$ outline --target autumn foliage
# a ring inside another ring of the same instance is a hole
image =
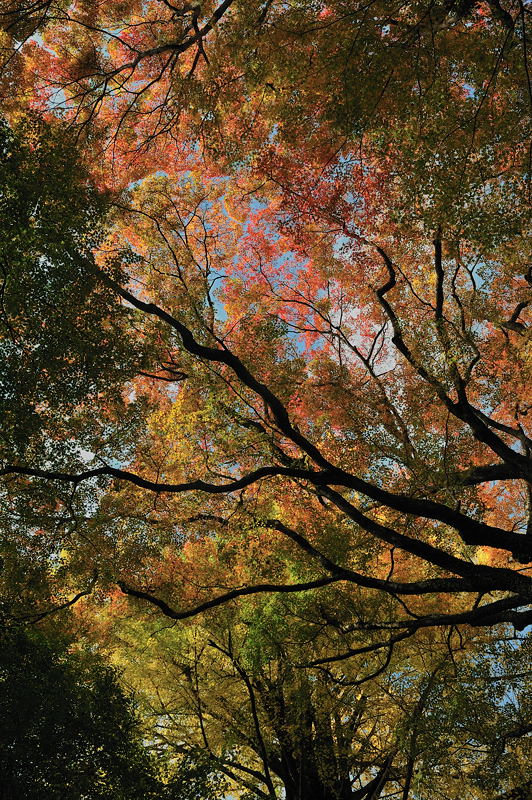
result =
[[[531,727],[524,683],[498,688],[513,671],[527,674],[527,631],[532,622],[532,478],[530,178],[530,9],[519,0],[388,2],[166,2],[3,2],[1,13],[2,191],[1,397],[7,423],[1,440],[6,621],[73,626],[119,663],[143,697],[145,719],[161,721],[151,734],[165,752],[206,765],[242,797],[332,800],[502,797],[515,788],[526,798],[526,745]]]

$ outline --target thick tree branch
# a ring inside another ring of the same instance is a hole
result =
[[[458,474],[459,482],[466,486],[470,486],[497,481],[516,480],[516,469],[511,465],[502,463],[475,467]]]
[[[239,597],[262,593],[289,593],[307,591],[329,585],[343,579],[333,576],[329,576],[320,579],[298,584],[279,584],[267,583],[244,587],[230,591],[218,597],[200,604],[185,611],[176,611],[164,601],[147,592],[135,589],[120,581],[116,583],[124,594],[146,601],[159,608],[165,616],[177,620],[181,620],[193,617],[205,611],[219,606]]]
[[[333,466],[329,470],[315,471],[296,467],[264,466],[233,481],[222,484],[209,483],[200,479],[180,484],[173,484],[149,480],[128,471],[107,466],[91,469],[77,474],[26,467],[19,465],[7,465],[0,470],[0,476],[16,474],[66,482],[76,485],[84,481],[105,476],[126,481],[145,489],[158,493],[178,493],[192,491],[202,491],[212,494],[222,494],[237,491],[264,478],[277,476],[305,480],[317,487],[341,486],[355,490],[388,507],[404,513],[441,522],[456,529],[465,543],[469,545],[493,547],[510,551],[525,562],[532,560],[532,544],[527,537],[479,522],[460,512],[434,501],[414,498],[389,492]],[[350,509],[360,522],[369,520],[349,504]],[[361,525],[369,531],[367,524]],[[372,528],[376,530],[375,525],[371,522]]]
[[[407,583],[379,579],[364,575],[349,568],[342,567],[331,560],[316,548],[304,537],[278,520],[267,520],[264,524],[286,535],[302,549],[318,561],[328,571],[333,575],[343,580],[368,588],[384,591],[393,595],[406,595],[411,596],[438,593],[452,593],[469,592],[473,590],[482,591],[486,586],[481,576],[477,585],[472,573],[470,579],[458,578],[439,578],[429,579]],[[462,563],[467,565],[467,561]]]
[[[383,631],[404,630],[416,631],[423,628],[446,626],[451,625],[492,626],[507,623],[511,624],[518,630],[523,630],[532,623],[532,608],[521,611],[515,610],[523,605],[522,598],[514,595],[467,611],[450,614],[438,614],[421,616],[414,619],[405,619],[387,623],[369,623],[361,622],[351,627],[351,630]]]

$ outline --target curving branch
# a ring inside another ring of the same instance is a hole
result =
[[[532,465],[527,457],[514,450],[492,431],[492,427],[484,421],[483,414],[472,406],[467,397],[465,384],[456,367],[452,370],[458,397],[456,401],[451,398],[442,383],[426,369],[407,344],[403,335],[401,323],[386,296],[397,284],[396,270],[390,257],[382,247],[373,245],[383,260],[388,274],[388,280],[374,292],[392,327],[393,331],[392,342],[419,376],[432,387],[437,396],[451,414],[467,424],[475,438],[485,444],[508,465],[515,467],[515,476],[532,481]],[[443,300],[440,290],[437,300],[436,314],[438,327],[441,332],[443,325],[442,310]],[[441,266],[436,268],[438,281],[442,280]],[[441,258],[441,250],[436,247],[436,264]]]
[[[304,537],[278,520],[267,520],[264,524],[284,534],[320,563],[322,567],[338,578],[368,588],[383,591],[392,595],[418,596],[436,593],[457,593],[475,591],[485,591],[488,582],[491,589],[510,589],[508,578],[515,575],[513,570],[503,571],[504,575],[499,574],[499,568],[472,565],[458,558],[455,562],[447,562],[447,570],[464,575],[460,578],[436,578],[410,582],[397,582],[389,579],[383,580],[364,575],[351,569],[338,565],[316,548]],[[532,592],[532,583],[526,577],[520,588],[525,591]],[[406,550],[408,545],[415,549],[416,539],[396,545]],[[430,561],[430,553],[426,552],[423,557]],[[512,590],[517,589],[511,578]],[[411,550],[414,555],[420,555]],[[499,577],[501,584],[497,583]]]
[[[456,529],[465,543],[469,545],[494,547],[511,552],[526,563],[532,560],[532,542],[525,536],[479,522],[458,511],[435,501],[419,499],[392,493],[335,467],[327,470],[315,471],[298,467],[264,466],[233,481],[220,484],[209,483],[200,479],[178,484],[173,484],[149,480],[126,470],[105,466],[74,474],[15,465],[6,465],[0,471],[0,476],[15,474],[66,482],[76,485],[82,482],[99,477],[109,477],[128,482],[155,493],[177,493],[193,491],[201,491],[211,494],[224,494],[240,490],[262,479],[276,476],[308,481],[314,486],[325,488],[337,486],[353,489],[390,508],[408,514],[444,523]],[[341,504],[351,518],[369,532],[378,535],[384,533],[385,528],[364,515],[334,491],[335,505]],[[401,539],[406,543],[408,536]],[[420,547],[424,544],[418,541]]]
[[[307,591],[323,587],[342,580],[342,578],[330,576],[316,580],[297,584],[279,584],[267,583],[244,587],[230,591],[218,597],[205,602],[185,611],[179,611],[171,607],[164,601],[147,592],[135,589],[120,580],[116,583],[124,594],[146,601],[159,608],[165,616],[175,620],[181,620],[193,617],[205,611],[219,606],[239,597],[262,593],[290,593]]]
[[[224,483],[211,483],[199,479],[175,484],[149,480],[127,470],[104,466],[74,474],[10,464],[0,469],[0,476],[19,475],[68,482],[76,486],[84,481],[105,477],[127,482],[157,494],[199,491],[211,494],[225,494],[241,490],[261,480],[274,477],[306,482],[362,529],[384,542],[411,554],[459,578],[437,578],[409,583],[401,583],[369,577],[335,564],[310,544],[308,540],[278,520],[269,520],[265,524],[279,530],[320,563],[331,575],[318,581],[294,586],[268,584],[236,590],[187,612],[175,611],[153,597],[128,587],[127,592],[156,604],[175,618],[184,618],[242,595],[262,591],[301,591],[341,579],[396,595],[418,595],[437,592],[505,591],[519,594],[521,606],[532,598],[532,578],[517,571],[475,564],[419,539],[401,533],[362,512],[338,490],[342,488],[365,496],[390,509],[443,524],[455,529],[466,544],[499,548],[510,552],[523,563],[532,561],[532,542],[530,537],[486,524],[440,502],[391,492],[335,466],[291,421],[287,408],[272,390],[258,379],[237,355],[222,343],[216,346],[201,343],[186,325],[156,304],[142,300],[95,265],[92,261],[73,255],[76,261],[102,281],[131,306],[162,321],[177,333],[185,350],[203,361],[227,366],[244,386],[260,397],[269,412],[269,419],[285,437],[315,463],[318,469],[300,466],[303,460],[292,460],[292,466],[268,465]],[[376,292],[393,326],[395,343],[422,377],[430,382],[449,408],[460,407],[467,418],[472,413],[477,424],[498,442],[501,458],[509,450],[513,456],[500,465],[485,465],[465,472],[461,479],[465,486],[488,480],[520,479],[523,473],[522,464],[528,460],[507,446],[473,411],[466,399],[451,400],[437,380],[428,374],[411,353],[402,337],[400,325],[385,295],[397,284],[392,261],[381,247],[377,247],[388,269],[388,281]],[[442,315],[441,297],[436,307],[436,313]],[[477,610],[475,619],[486,616]]]
[[[88,588],[77,593],[71,599],[40,613],[25,615],[16,617],[15,621],[33,625],[45,618],[73,606],[81,599],[91,594],[95,587],[98,576],[96,572],[95,572],[89,584]]]
[[[356,655],[360,655],[384,649],[389,649],[398,642],[413,635],[414,631],[408,630],[399,634],[384,641],[379,641],[365,646],[353,648],[336,655],[313,660],[303,664],[297,665],[301,668],[314,667],[334,663],[348,659]]]
[[[491,546],[511,551],[526,563],[532,560],[531,546],[524,537],[481,523],[440,503],[394,494],[348,473],[332,464],[313,443],[292,424],[286,407],[272,391],[255,377],[241,360],[225,346],[218,348],[200,344],[187,326],[155,304],[144,302],[100,270],[96,269],[98,276],[132,306],[150,315],[157,317],[174,329],[179,335],[183,345],[188,352],[210,362],[226,364],[239,380],[261,398],[270,412],[279,430],[325,471],[319,474],[308,471],[306,475],[294,476],[306,478],[316,484],[334,484],[353,489],[395,510],[449,524],[457,530],[466,544]],[[466,412],[455,414],[461,418],[465,416],[474,433],[481,431],[477,438],[488,443],[494,440],[498,445],[492,447],[514,471],[514,478],[532,479],[530,460],[510,448],[484,424],[466,400]],[[392,262],[382,248],[377,247],[390,271],[389,281],[376,292],[390,312],[394,329],[400,333],[400,328],[392,308],[383,297],[395,285],[396,280]],[[421,374],[435,387],[449,409],[456,407],[462,408],[461,402],[455,403],[448,397],[439,383],[427,373],[422,366],[418,365]],[[417,364],[401,336],[398,341],[413,362]]]

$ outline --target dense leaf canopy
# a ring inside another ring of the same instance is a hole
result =
[[[112,670],[93,657],[69,653],[65,643],[49,641],[41,636],[13,631],[2,635],[0,671],[0,747],[2,767],[2,798],[13,800],[17,798],[90,800],[100,798],[139,798],[155,797],[156,780],[147,754],[142,747],[132,704],[119,686]]]
[[[530,246],[531,107],[530,8],[521,0],[246,2],[19,2],[7,0],[0,7],[2,59],[1,190],[1,342],[3,594],[5,620],[42,624],[79,615],[84,635],[108,650],[142,694],[162,752],[196,763],[201,774],[222,772],[242,797],[336,800],[501,797],[514,790],[526,797],[526,749],[531,722],[522,687],[508,676],[529,672],[528,628],[532,623],[531,251]]]

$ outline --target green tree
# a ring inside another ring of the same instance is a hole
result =
[[[51,456],[62,440],[65,453],[69,450],[65,441],[75,426],[74,413],[104,391],[110,402],[116,397],[138,351],[123,328],[125,311],[94,276],[85,275],[73,256],[88,255],[101,239],[103,220],[108,204],[106,196],[92,185],[80,162],[71,139],[59,125],[30,116],[22,118],[12,126],[0,119],[0,210],[3,220],[0,235],[1,314],[0,400],[3,419],[1,444],[2,452],[40,451]]]
[[[127,800],[161,797],[154,764],[143,743],[133,700],[119,685],[117,674],[98,657],[90,653],[71,649],[68,642],[46,637],[34,630],[10,629],[2,633],[0,656],[0,759],[2,766],[0,795],[3,800],[18,800],[23,797],[33,800],[94,800],[108,798]]]

